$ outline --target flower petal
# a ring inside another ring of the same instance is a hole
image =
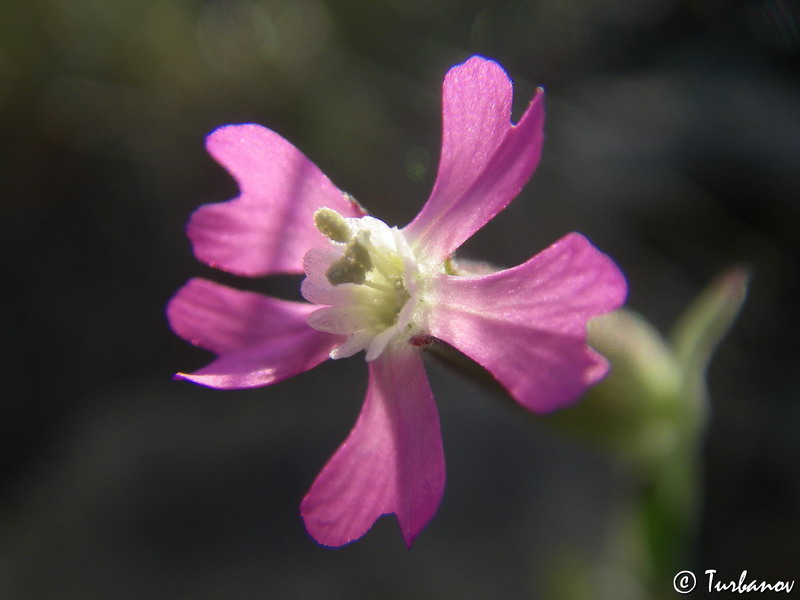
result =
[[[212,266],[241,275],[256,276],[278,273],[302,273],[302,257],[313,246],[328,245],[328,240],[316,230],[313,213],[324,205],[345,216],[356,217],[364,214],[349,196],[338,190],[324,174],[294,146],[274,132],[256,124],[222,126],[210,134],[206,140],[207,151],[237,179],[241,195],[230,201],[202,206],[192,216],[187,231],[198,259]]]
[[[419,350],[407,344],[392,344],[379,358],[369,364],[370,380],[364,404],[353,430],[318,476],[300,506],[307,530],[321,545],[340,546],[358,539],[367,532],[378,517],[388,513],[396,513],[405,541],[409,546],[435,513],[443,493],[445,474],[438,415],[424,369]]]
[[[436,181],[431,196],[419,214],[404,230],[418,256],[424,256],[433,263],[441,262],[509,203],[529,179],[539,162],[543,140],[543,90],[539,90],[517,125],[511,125],[512,83],[498,63],[479,57],[473,57],[463,64],[452,68],[445,78],[443,90],[443,136],[442,153]]]
[[[428,328],[430,334],[449,343],[490,371],[515,399],[530,410],[546,412],[563,406],[576,399],[586,388],[600,380],[608,370],[607,361],[586,345],[586,325],[589,319],[617,308],[624,302],[627,288],[624,276],[610,258],[600,252],[580,234],[571,233],[522,265],[486,276],[466,277],[441,276],[431,287],[429,294],[430,310]]]
[[[330,358],[336,360],[349,357],[354,355],[367,347],[374,337],[374,333],[370,330],[362,330],[349,335],[345,341],[339,346],[333,349],[330,354]]]
[[[200,278],[189,281],[170,301],[167,308],[167,315],[171,326],[176,333],[189,342],[220,355],[212,363],[191,374],[179,373],[177,377],[215,388],[249,388],[272,384],[310,369],[326,359],[332,349],[343,341],[342,337],[314,330],[305,323],[308,315],[318,308],[314,305],[271,298],[257,293],[238,290]]]
[[[315,311],[310,315],[307,322],[309,326],[318,330],[336,334],[342,334],[346,335],[369,328],[371,324],[372,313],[368,307],[334,306],[326,306]]]

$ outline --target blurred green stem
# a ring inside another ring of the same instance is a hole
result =
[[[713,352],[732,325],[746,297],[748,274],[743,268],[731,268],[715,279],[678,319],[666,343],[642,317],[624,310],[598,319],[590,325],[590,344],[611,361],[612,373],[572,409],[553,416],[553,424],[577,432],[606,448],[613,461],[624,470],[632,484],[630,495],[610,533],[608,564],[603,568],[622,572],[637,581],[638,597],[674,598],[672,579],[677,572],[690,567],[701,505],[702,451],[710,413],[705,375]],[[608,597],[616,597],[614,590],[608,589]]]

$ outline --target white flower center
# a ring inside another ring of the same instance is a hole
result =
[[[344,358],[366,348],[366,360],[375,360],[394,339],[408,339],[420,333],[419,293],[424,274],[402,232],[373,217],[345,218],[335,211],[326,207],[318,210],[314,215],[316,227],[330,240],[330,247],[310,249],[305,258],[305,269],[307,277],[302,286],[302,294],[310,302],[329,305],[309,315],[308,324],[315,329],[348,336],[344,343],[332,351],[331,358]]]

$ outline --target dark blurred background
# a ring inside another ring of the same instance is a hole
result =
[[[393,519],[382,519],[361,542],[335,552],[320,548],[304,533],[298,503],[322,465],[351,428],[364,395],[366,370],[363,360],[331,361],[298,378],[258,391],[220,392],[170,380],[173,372],[201,367],[212,357],[173,336],[164,319],[164,303],[190,277],[200,275],[251,289],[292,295],[297,280],[239,281],[195,262],[182,229],[195,206],[235,196],[235,183],[204,153],[203,136],[221,124],[255,121],[277,130],[304,151],[337,184],[391,224],[403,225],[417,213],[432,186],[439,154],[441,81],[447,69],[477,52],[499,60],[513,77],[518,115],[539,84],[547,88],[547,140],[540,170],[515,202],[464,247],[462,254],[515,265],[571,230],[581,231],[617,260],[630,279],[630,304],[663,331],[717,273],[735,262],[749,264],[754,275],[748,303],[708,372],[713,417],[705,449],[705,500],[696,549],[685,568],[715,569],[734,578],[744,569],[761,579],[800,579],[800,394],[797,309],[800,207],[800,4],[795,0],[392,0],[33,0],[0,4],[0,210],[2,416],[0,420],[0,599],[185,598],[547,598],[548,560],[562,552],[600,553],[619,494],[616,472],[603,455],[527,421],[476,386],[431,363],[429,373],[441,413],[449,480],[441,510],[408,552]]]

